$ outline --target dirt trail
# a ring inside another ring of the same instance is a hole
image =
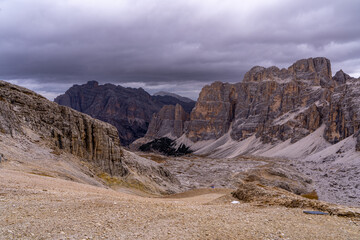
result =
[[[249,204],[232,204],[228,194],[229,190],[215,189],[201,189],[165,198],[143,197],[119,192],[112,190],[64,180],[30,174],[0,168],[0,239],[360,239],[360,223],[357,219],[344,218],[333,216],[310,216],[302,213],[303,209],[290,209],[282,207],[272,207],[256,206]]]
[[[185,192],[171,195],[160,198],[165,201],[169,201],[169,202],[173,201],[177,202],[181,201],[182,202],[189,202],[195,204],[205,204],[210,203],[222,197],[230,195],[230,193],[234,190],[228,189],[193,189],[195,190],[190,190]]]

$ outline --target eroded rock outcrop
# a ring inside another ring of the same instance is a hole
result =
[[[84,114],[74,111],[69,108],[51,102],[39,95],[29,90],[1,81],[0,84],[0,106],[1,112],[0,131],[6,134],[24,134],[24,125],[35,132],[40,133],[43,137],[50,140],[57,147],[81,158],[87,159],[111,174],[123,176],[127,173],[125,168],[123,167],[121,158],[122,156],[119,139],[115,128],[109,124],[103,122],[92,118]]]
[[[203,88],[195,107],[190,114],[190,120],[184,122],[183,134],[193,142],[204,140],[218,139],[229,132],[233,140],[240,141],[254,135],[264,143],[273,143],[289,140],[293,143],[312,133],[322,125],[326,125],[324,137],[329,143],[336,143],[350,136],[358,131],[360,126],[360,110],[356,106],[360,101],[360,83],[359,79],[352,78],[341,70],[332,77],[331,64],[327,58],[310,58],[297,61],[287,69],[280,69],[276,67],[267,68],[256,66],[246,73],[242,82],[234,84],[216,82]],[[151,137],[160,137],[169,131],[161,132],[151,126],[149,132]],[[162,129],[168,129],[163,124]]]
[[[279,188],[266,186],[261,185],[253,183],[241,183],[236,191],[232,192],[232,195],[236,198],[244,202],[253,202],[259,205],[273,205],[284,206],[290,208],[310,208],[315,209],[320,211],[324,211],[328,214],[340,216],[353,217],[359,217],[360,213],[359,209],[355,208],[350,208],[329,203],[321,201],[311,198],[309,199],[308,195],[303,195],[306,197],[302,197],[289,192]]]
[[[193,141],[206,140],[220,137],[228,131],[230,124],[234,119],[235,115],[235,106],[238,95],[237,85],[228,84],[228,83],[215,82],[209,86],[205,86],[200,93],[198,100],[193,110],[190,115],[190,120],[187,124],[187,136]]]
[[[164,105],[159,112],[154,114],[149,126],[149,129],[145,137],[150,138],[158,138],[163,136],[174,137],[176,138],[181,136],[184,131],[184,123],[189,120],[189,114],[185,112],[185,111],[181,105],[177,104],[176,106],[170,105]]]
[[[336,143],[352,135],[358,131],[360,127],[360,110],[359,106],[360,100],[360,83],[359,79],[349,78],[349,76],[342,73],[338,73],[337,76],[343,76],[336,79],[342,79],[341,82],[346,81],[342,84],[339,84],[334,90],[329,99],[329,107],[326,125],[327,126],[325,134],[325,138],[331,143]]]

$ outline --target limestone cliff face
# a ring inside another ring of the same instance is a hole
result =
[[[219,138],[228,131],[231,124],[231,138],[240,141],[254,134],[261,138],[263,142],[273,142],[279,140],[283,141],[290,138],[294,141],[298,140],[317,129],[322,124],[324,119],[326,98],[335,84],[331,76],[330,61],[324,58],[299,60],[287,69],[280,69],[276,67],[265,68],[257,66],[245,74],[243,82],[235,84],[226,84],[218,82],[203,88],[196,105],[191,114],[191,119],[186,133],[189,138],[194,141]]]
[[[294,143],[318,129],[322,124],[326,124],[325,139],[331,143],[335,143],[357,132],[360,127],[360,110],[358,106],[360,102],[360,81],[349,76],[342,71],[337,72],[333,78],[330,61],[325,58],[310,58],[297,61],[287,69],[280,69],[276,67],[254,67],[246,73],[242,82],[234,84],[216,82],[203,88],[195,107],[190,114],[190,120],[184,122],[184,132],[188,138],[194,142],[202,140],[217,139],[229,131],[232,139],[240,141],[255,134],[265,143],[272,143],[289,139]],[[152,132],[152,136],[157,135]]]
[[[172,192],[176,191],[178,183],[177,179],[172,176],[169,171],[154,162],[144,159],[126,151],[122,150],[117,130],[114,126],[91,117],[87,115],[50,101],[39,95],[27,89],[1,81],[0,82],[0,135],[10,135],[15,139],[29,138],[29,131],[39,135],[39,148],[44,144],[60,153],[63,151],[70,153],[86,161],[97,169],[112,176],[120,177],[125,182],[141,184],[148,188],[153,192]]]
[[[332,143],[336,143],[341,140],[353,134],[357,133],[360,127],[360,110],[359,106],[360,102],[360,79],[351,78],[340,72],[337,76],[343,76],[340,81],[345,83],[337,85],[329,100],[329,109],[327,113],[327,117],[325,137],[328,141]]]
[[[149,129],[145,137],[150,138],[158,138],[163,136],[174,137],[179,137],[183,134],[184,130],[184,123],[189,120],[189,114],[185,112],[181,105],[177,104],[176,106],[170,105],[165,105],[159,112],[154,114],[149,126]]]
[[[236,140],[242,140],[254,134],[262,138],[263,142],[273,142],[277,140],[283,141],[291,138],[293,142],[298,140],[317,129],[322,124],[323,120],[322,116],[324,104],[326,103],[326,97],[330,90],[321,86],[321,81],[324,86],[333,86],[328,59],[313,59],[301,60],[295,63],[287,69],[279,69],[275,67],[266,68],[253,68],[246,74],[244,80],[240,85],[240,89],[236,105],[235,116],[235,121],[232,126],[231,137]]]
[[[222,137],[221,136],[228,131],[231,122],[233,121],[235,112],[235,106],[238,92],[237,89],[237,85],[228,84],[228,83],[215,82],[209,86],[205,86],[200,93],[198,100],[193,110],[190,115],[190,120],[187,124],[187,135],[192,141],[205,140]]]
[[[298,61],[288,68],[288,71],[292,73],[296,80],[308,80],[312,83],[310,84],[316,86],[322,85],[320,86],[328,87],[333,84],[332,80],[331,65],[330,60],[323,58],[310,58],[308,59],[303,59]]]
[[[127,171],[123,167],[121,158],[122,154],[116,128],[111,125],[92,118],[86,115],[49,101],[41,96],[29,90],[1,81],[0,82],[0,107],[1,111],[0,122],[0,131],[6,134],[24,134],[24,127],[28,128],[40,134],[44,138],[48,139],[57,147],[81,158],[87,159],[103,169],[105,171],[113,175],[125,175]]]

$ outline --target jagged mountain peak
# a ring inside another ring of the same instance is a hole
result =
[[[276,66],[272,66],[267,68],[259,66],[252,67],[244,76],[243,82],[258,82],[272,80],[278,80],[283,81],[287,79],[298,80],[313,80],[312,84],[317,85],[332,84],[331,65],[330,60],[321,56],[316,58],[311,58],[298,60],[286,69],[280,69]]]
[[[318,129],[323,124],[327,125],[323,136],[329,143],[335,143],[357,132],[360,128],[359,120],[360,112],[355,104],[360,101],[360,90],[350,76],[340,71],[335,74],[334,79],[331,74],[331,64],[329,59],[321,57],[298,60],[287,69],[280,69],[274,66],[267,68],[257,66],[250,69],[246,74],[242,82],[233,84],[217,82],[204,86],[200,93],[195,107],[190,115],[190,119],[184,125],[184,135],[194,142],[219,138],[228,132],[234,141],[240,141],[254,135],[259,138],[265,143],[273,143],[290,139],[295,142]],[[350,90],[348,84],[353,85]],[[344,82],[349,82],[345,87]]]
[[[333,80],[337,82],[339,84],[345,84],[347,80],[351,79],[351,77],[347,74],[341,69],[342,70],[340,70],[337,72],[336,73],[333,77]]]
[[[158,112],[164,105],[173,105],[180,104],[187,112],[191,111],[195,104],[195,101],[185,102],[175,97],[169,96],[152,96],[141,88],[126,88],[120,85],[108,84],[102,85],[95,81],[90,81],[82,85],[75,85],[69,89],[63,94],[55,98],[56,103],[67,106],[96,118],[110,123],[118,129],[120,140],[123,145],[127,145],[139,138],[144,136],[147,130],[153,114]]]

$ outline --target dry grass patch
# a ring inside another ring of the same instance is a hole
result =
[[[130,179],[127,181],[124,180],[120,178],[114,176],[110,176],[110,175],[104,172],[97,174],[97,178],[98,177],[104,181],[108,186],[113,187],[120,186],[122,187],[136,189],[147,193],[152,191],[142,183],[141,182],[134,179]]]
[[[305,194],[300,195],[305,198],[318,200],[319,198],[315,190],[313,190],[312,192]]]

